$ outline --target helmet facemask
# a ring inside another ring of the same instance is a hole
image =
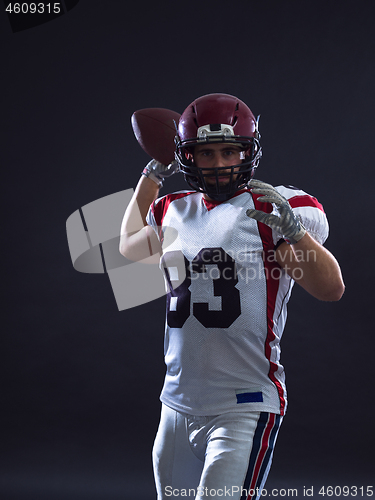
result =
[[[252,178],[258,165],[261,155],[261,147],[258,138],[252,137],[238,136],[234,135],[233,129],[230,125],[222,124],[208,125],[199,128],[197,137],[181,141],[177,135],[176,140],[176,159],[180,165],[180,169],[184,174],[185,179],[189,186],[195,190],[205,193],[209,197],[218,201],[224,201],[230,198],[239,190],[244,188]],[[206,144],[216,144],[218,143],[227,143],[239,147],[243,157],[241,163],[235,165],[213,169],[202,168],[197,166],[194,161],[194,148],[199,145]],[[215,183],[210,183],[206,181],[207,177],[215,177]],[[220,183],[220,179],[230,177],[228,182],[224,184]]]
[[[224,201],[230,198],[239,190],[245,187],[253,176],[261,156],[260,136],[258,128],[258,122],[247,105],[235,96],[219,93],[215,93],[202,96],[194,100],[183,112],[176,127],[176,151],[175,156],[189,186],[215,200]],[[237,146],[242,151],[244,156],[237,165],[225,167],[217,166],[218,170],[213,174],[213,170],[199,162],[193,161],[196,145],[227,143]]]

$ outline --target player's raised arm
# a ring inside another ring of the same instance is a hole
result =
[[[153,228],[147,224],[146,217],[152,203],[158,196],[160,187],[162,186],[164,178],[168,177],[177,171],[178,167],[176,162],[172,162],[170,165],[166,166],[155,160],[151,160],[145,168],[135,190],[134,194],[125,212],[121,227],[120,242],[119,252],[127,258],[134,261],[139,261],[154,256],[159,260],[161,249],[160,243]]]

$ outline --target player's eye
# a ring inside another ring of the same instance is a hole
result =
[[[238,155],[239,152],[236,150],[228,149],[230,150],[225,150],[223,153],[224,156],[227,157],[231,157],[235,155]]]

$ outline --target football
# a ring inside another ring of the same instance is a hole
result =
[[[134,112],[131,118],[131,123],[136,139],[146,153],[156,160],[166,165],[170,163],[174,160],[176,128],[174,122],[178,125],[180,114],[174,111],[162,108],[146,108]]]

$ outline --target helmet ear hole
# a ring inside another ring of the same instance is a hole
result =
[[[245,149],[244,152],[245,156],[249,156],[252,157],[253,155],[253,148],[254,150],[253,145],[252,147]]]
[[[191,161],[193,161],[194,156],[193,155],[193,150],[190,148],[186,148],[184,152],[184,157],[185,155],[186,160]]]

